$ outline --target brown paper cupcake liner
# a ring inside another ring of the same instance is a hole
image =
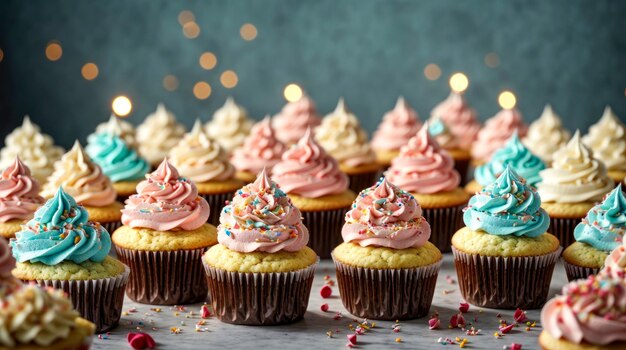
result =
[[[55,289],[62,290],[66,293],[71,301],[73,306],[80,314],[84,318],[95,324],[96,328],[96,333],[103,333],[113,329],[118,326],[122,311],[124,296],[124,292],[129,278],[130,270],[128,266],[125,266],[125,271],[121,274],[114,277],[94,280],[38,280],[34,281],[22,280],[26,283],[35,282],[39,285],[45,287],[51,287]]]
[[[303,221],[304,225],[309,229],[309,239],[308,246],[314,250],[320,258],[330,258],[332,250],[338,245],[343,242],[341,232],[344,222],[346,212],[350,208],[346,208],[324,211],[311,211],[313,212],[302,211]]]
[[[309,298],[316,268],[317,263],[300,270],[289,272],[263,273],[250,273],[230,272],[204,264],[207,281],[211,295],[211,304],[217,318],[222,322],[243,325],[275,325],[293,323],[303,318],[308,306]]]
[[[459,160],[455,159],[455,164],[454,168],[458,171],[461,177],[461,179],[460,186],[464,186],[469,182],[468,180],[469,176],[468,176],[470,161],[469,159],[461,160]]]
[[[100,224],[106,229],[109,234],[111,234],[118,228],[122,226],[122,222],[120,221],[117,221],[113,222],[101,222]]]
[[[190,250],[162,251],[143,251],[126,249],[115,245],[116,254],[120,260],[130,267],[131,271],[126,291],[127,296],[134,301],[145,304],[158,305],[181,305],[204,301],[207,297],[207,287],[201,260],[206,248]]]
[[[442,252],[451,252],[451,238],[463,225],[463,209],[465,205],[446,208],[422,208],[424,218],[430,224],[431,230],[431,234],[429,240],[432,243]]]
[[[333,257],[336,269],[336,273],[341,299],[344,306],[352,315],[363,318],[382,320],[405,320],[418,318],[428,314],[433,299],[437,278],[442,261],[427,266],[407,269],[373,269],[349,266],[340,262]]]
[[[563,260],[564,267],[567,275],[568,281],[572,281],[578,279],[585,279],[591,275],[595,275],[599,273],[600,268],[592,268],[575,265],[567,262],[568,261]]]
[[[556,218],[550,217],[550,223],[549,232],[556,236],[559,239],[561,246],[567,247],[575,242],[574,234],[574,230],[577,225],[581,222],[582,218]]]
[[[538,309],[546,302],[554,267],[561,254],[561,247],[552,253],[538,256],[520,257],[502,257],[482,256],[475,254],[467,254],[452,247],[461,293],[466,301],[476,306],[501,309]]]
[[[378,170],[373,172],[365,173],[360,174],[348,175],[349,181],[349,189],[353,191],[358,194],[364,189],[370,187],[375,184],[378,178]]]
[[[210,214],[207,222],[212,225],[215,226],[219,225],[219,220],[221,212],[224,207],[227,200],[231,200],[233,196],[233,193],[227,192],[228,193],[212,194],[198,194],[202,197],[207,201],[210,207]]]

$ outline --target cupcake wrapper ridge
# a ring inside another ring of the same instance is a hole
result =
[[[568,263],[567,261],[563,260],[564,267],[567,275],[568,281],[572,281],[578,279],[585,279],[591,275],[595,275],[599,273],[600,268],[592,268],[580,266]]]
[[[207,223],[217,227],[219,224],[219,220],[221,212],[224,207],[227,200],[231,200],[234,194],[228,191],[227,193],[213,194],[198,194],[207,201],[210,207],[210,214]]]
[[[341,208],[339,209],[324,211],[311,211],[313,212],[302,211],[303,221],[304,225],[308,228],[310,234],[309,239],[308,246],[313,249],[320,258],[330,258],[332,250],[343,241],[341,234],[341,230],[344,222],[345,214],[349,208]]]
[[[111,234],[118,228],[122,226],[122,222],[120,221],[117,221],[113,222],[100,223],[107,231],[110,235]]]
[[[463,209],[465,205],[464,203],[463,205],[446,208],[422,208],[423,216],[430,225],[431,229],[431,234],[429,240],[432,243],[443,253],[451,251],[451,238],[463,225]]]
[[[461,177],[461,179],[460,186],[464,186],[469,182],[468,179],[469,178],[468,174],[470,162],[470,159],[462,160],[456,160],[455,158],[455,164],[454,168],[458,171]]]
[[[582,218],[557,218],[551,217],[549,231],[558,238],[561,245],[567,247],[574,243],[575,241],[574,235],[573,235],[575,227],[581,222]]]

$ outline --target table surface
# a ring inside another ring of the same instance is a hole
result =
[[[135,303],[126,297],[120,326],[108,334],[96,336],[92,349],[130,349],[126,339],[128,333],[140,330],[151,335],[160,349],[191,349],[206,348],[245,349],[249,348],[320,349],[341,349],[346,347],[347,335],[355,333],[348,328],[364,320],[357,320],[345,310],[339,297],[337,285],[332,286],[333,295],[327,299],[321,298],[319,291],[326,282],[326,276],[336,282],[334,268],[331,260],[321,260],[317,270],[307,312],[303,320],[290,325],[261,327],[229,325],[221,322],[214,317],[207,318],[198,332],[195,325],[202,320],[199,315],[202,304],[187,305],[182,311],[169,306],[154,306]],[[452,254],[445,254],[430,314],[438,312],[441,322],[441,328],[437,330],[428,330],[428,317],[400,322],[398,333],[393,330],[394,322],[371,320],[376,326],[364,334],[357,336],[357,348],[379,349],[383,347],[393,349],[430,349],[441,345],[437,343],[439,338],[467,338],[466,349],[501,349],[514,343],[522,344],[524,350],[539,349],[537,339],[541,330],[539,323],[540,310],[525,310],[530,321],[537,321],[537,326],[527,330],[525,324],[515,328],[497,340],[494,334],[498,329],[500,318],[513,323],[513,310],[482,309],[472,306],[464,318],[480,331],[478,335],[467,335],[464,330],[448,328],[450,318],[457,313],[459,304],[462,300],[457,283]],[[550,297],[558,293],[567,280],[563,266],[559,261],[555,269],[550,292]],[[329,304],[329,311],[321,312],[321,304]],[[181,330],[178,334],[172,332],[172,326]],[[334,319],[338,312],[343,316],[339,320]]]

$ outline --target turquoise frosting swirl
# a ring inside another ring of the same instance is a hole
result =
[[[616,188],[606,196],[603,202],[595,206],[588,212],[586,217],[576,227],[574,231],[574,236],[576,241],[586,243],[599,250],[605,251],[609,252],[619,247],[622,243],[623,238],[626,231],[626,199],[621,189],[621,185],[618,184]]]
[[[494,235],[510,235],[532,237],[536,237],[546,232],[550,224],[548,214],[540,207],[541,203],[540,196],[534,188],[526,184],[525,180],[516,173],[511,166],[507,165],[503,172],[497,179],[471,198],[468,206],[465,210],[463,218],[466,226],[473,230],[481,230]]]
[[[99,133],[88,137],[88,144],[85,149],[90,158],[101,167],[104,174],[110,178],[113,182],[143,179],[146,173],[150,170],[150,166],[146,160],[139,156],[136,151],[128,147],[122,139],[117,136],[106,133]]]
[[[38,262],[48,265],[56,265],[65,260],[80,264],[88,260],[101,263],[109,253],[111,246],[110,234],[99,223],[88,222],[88,213],[82,206],[78,206],[74,199],[60,188],[55,195],[36,211],[33,219],[28,222],[10,243],[14,257],[20,262],[28,261],[32,263]]]
[[[480,185],[485,186],[495,181],[498,176],[503,172],[507,165],[510,165],[521,177],[525,178],[527,183],[532,186],[535,186],[541,179],[538,173],[546,167],[542,160],[531,152],[519,139],[517,132],[515,132],[503,147],[496,151],[489,162],[476,168],[474,175],[475,179]]]

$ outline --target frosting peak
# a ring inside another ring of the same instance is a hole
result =
[[[281,142],[277,140],[274,130],[272,126],[270,117],[266,116],[263,120],[255,124],[252,128],[250,134],[246,139],[242,147],[235,150],[232,157],[233,163],[238,170],[253,173],[257,173],[266,168],[270,169],[281,160],[282,154],[286,151],[287,147]]]
[[[517,129],[519,136],[524,137],[527,131],[527,128],[522,119],[520,112],[516,109],[502,109],[494,116],[488,120],[478,134],[476,142],[472,146],[471,153],[473,158],[486,162],[490,160],[494,152],[505,144]]]
[[[454,92],[452,92],[449,96],[432,110],[431,116],[440,118],[449,126],[452,133],[457,139],[461,148],[466,149],[470,149],[480,129],[480,124],[476,117],[476,113],[466,102],[462,95]]]
[[[387,112],[383,117],[383,119],[373,136],[371,144],[373,148],[387,150],[398,150],[408,142],[417,132],[421,128],[419,117],[417,113],[406,101],[403,97],[399,97],[395,106],[392,110]]]
[[[159,164],[172,148],[178,143],[185,133],[185,127],[177,122],[174,115],[161,103],[159,103],[155,112],[148,116],[146,118],[142,124],[138,126],[136,136],[139,147],[139,152],[150,164],[155,165]]]
[[[252,122],[248,116],[248,112],[242,106],[238,105],[232,97],[228,97],[224,105],[215,112],[211,121],[206,124],[206,131],[209,136],[220,144],[227,152],[231,152],[242,145],[252,126]]]
[[[86,147],[86,151],[94,163],[98,164],[101,168],[103,173],[113,182],[137,180],[143,178],[146,173],[150,170],[150,166],[146,160],[140,157],[136,151],[128,146],[121,138],[116,135],[105,133],[89,135],[88,140],[88,144]]]
[[[586,217],[576,227],[574,231],[574,236],[577,241],[589,244],[598,250],[609,251],[616,249],[621,245],[626,229],[626,199],[621,189],[621,185],[619,183],[616,188],[605,197],[603,202],[596,205],[588,212]]]
[[[321,119],[317,111],[313,101],[309,96],[305,95],[298,100],[287,104],[282,108],[280,113],[273,117],[272,123],[275,130],[281,131],[276,134],[276,138],[283,143],[289,145],[297,142],[305,133],[308,128],[314,128],[320,125]]]
[[[39,195],[40,187],[38,181],[31,176],[28,167],[16,156],[13,163],[0,173],[0,222],[6,222],[10,220],[26,220],[31,218],[38,207],[45,202],[44,198]]]
[[[96,127],[95,131],[92,135],[100,134],[101,133],[105,133],[117,136],[121,139],[131,148],[136,148],[137,146],[135,135],[135,130],[132,124],[123,120],[112,113],[108,121],[100,124]]]
[[[590,127],[588,134],[584,136],[582,140],[586,145],[592,149],[596,158],[603,162],[609,171],[613,170],[620,171],[626,171],[626,126],[617,117],[609,106],[607,106],[602,116],[598,122]]]
[[[540,117],[532,123],[529,127],[527,135],[523,140],[526,147],[541,158],[545,162],[549,164],[552,162],[553,154],[567,143],[570,137],[570,133],[563,128],[561,120],[557,114],[555,113],[550,105],[546,105]]]

